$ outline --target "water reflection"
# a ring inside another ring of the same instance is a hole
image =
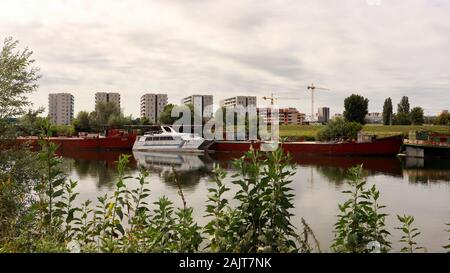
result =
[[[144,167],[154,173],[158,174],[162,181],[170,187],[175,188],[177,187],[175,178],[178,177],[183,188],[190,189],[194,187],[199,183],[201,179],[209,176],[211,172],[214,160],[207,154],[185,154],[169,153],[147,152],[134,151],[133,155],[137,162],[138,166]]]
[[[119,157],[124,152],[104,152],[88,151],[66,152],[68,151],[58,153],[59,156],[66,158],[66,164],[69,163],[68,169],[75,171],[79,179],[82,180],[93,177],[97,179],[97,188],[112,188],[116,182],[117,176],[116,167],[117,169],[117,161]],[[130,160],[128,167],[132,170],[136,168],[136,162],[129,152]]]
[[[408,177],[408,181],[414,183],[420,183],[424,184],[431,183],[439,181],[450,181],[450,159],[422,158],[402,158],[403,170],[404,174]]]

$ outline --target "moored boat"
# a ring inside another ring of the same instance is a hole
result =
[[[186,133],[182,133],[175,131],[172,127],[168,126],[158,126],[142,136],[138,136],[133,146],[133,151],[137,151],[180,152],[204,152],[208,147],[209,143],[202,137],[196,134]]]
[[[131,150],[136,138],[136,133],[113,129],[109,129],[104,137],[97,134],[90,134],[74,137],[50,137],[48,140],[58,145],[58,152],[69,151],[122,151]],[[33,136],[31,137],[20,137],[15,140],[18,144],[28,143],[31,149],[36,150],[40,149],[39,141],[38,137]]]
[[[374,139],[367,141],[347,141],[325,142],[285,142],[281,144],[284,151],[295,155],[298,154],[313,154],[328,155],[351,156],[393,156],[399,153],[403,140],[403,136],[393,136],[384,138]],[[262,142],[242,141],[215,141],[211,148],[213,151],[229,152],[246,151],[252,147],[253,149],[260,150]]]
[[[437,133],[422,131],[413,131],[409,133],[409,138],[404,140],[405,155],[409,157],[416,157],[420,158],[427,157],[437,157],[450,158],[450,134]]]

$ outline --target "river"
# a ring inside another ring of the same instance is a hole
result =
[[[393,251],[398,251],[402,248],[398,241],[401,235],[394,227],[400,226],[395,214],[407,214],[415,216],[415,223],[422,233],[417,240],[420,245],[426,247],[428,252],[444,252],[442,246],[448,244],[449,235],[444,224],[450,222],[450,160],[423,160],[419,159],[403,160],[393,158],[329,157],[323,156],[304,156],[294,158],[296,174],[291,178],[295,196],[294,225],[299,226],[301,216],[310,224],[320,243],[323,250],[328,251],[333,239],[333,226],[337,219],[338,205],[348,197],[340,191],[348,189],[345,179],[346,170],[358,164],[363,164],[369,186],[375,183],[381,194],[380,203],[387,205],[385,212],[389,214],[386,222],[388,229],[392,234],[390,238],[393,243]],[[189,155],[154,153],[139,153],[132,157],[129,166],[129,173],[133,176],[138,176],[138,166],[146,167],[151,173],[149,177],[151,193],[149,204],[164,194],[178,206],[182,206],[172,171],[173,167],[182,179],[182,187],[188,206],[193,206],[195,219],[201,224],[205,224],[207,220],[204,216],[208,191],[208,187],[215,186],[210,177],[215,162],[228,172],[226,180],[228,188],[235,189],[230,177],[235,172],[230,161],[239,156],[235,154]],[[113,152],[79,152],[75,154],[63,154],[64,164],[71,179],[78,181],[79,203],[89,198],[95,203],[97,196],[114,191],[116,175],[116,160],[120,154]],[[135,184],[131,179],[128,183]]]

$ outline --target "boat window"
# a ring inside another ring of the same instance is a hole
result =
[[[147,136],[146,141],[152,141],[153,139],[153,137],[148,137]]]
[[[164,130],[168,132],[172,132],[171,128],[167,126],[163,126]]]

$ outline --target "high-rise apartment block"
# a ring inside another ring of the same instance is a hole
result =
[[[168,102],[168,98],[167,94],[145,94],[141,96],[140,103],[140,109],[141,117],[145,117],[148,118],[151,123],[155,124],[159,122],[159,119],[160,115],[163,111]]]
[[[194,110],[197,111],[201,111],[203,118],[211,118],[213,115],[213,96],[211,95],[192,95],[181,100],[182,104],[191,104],[194,106]]]
[[[48,99],[49,105],[49,116],[51,123],[58,125],[68,125],[72,124],[73,119],[74,115],[74,96],[69,93],[53,93],[49,95]]]
[[[119,108],[120,110],[121,103],[120,99],[120,95],[119,93],[103,92],[99,92],[95,93],[95,103],[97,106],[97,103],[102,102],[114,102]]]
[[[327,122],[330,120],[330,108],[328,107],[320,107],[318,110],[318,122],[326,123]]]

